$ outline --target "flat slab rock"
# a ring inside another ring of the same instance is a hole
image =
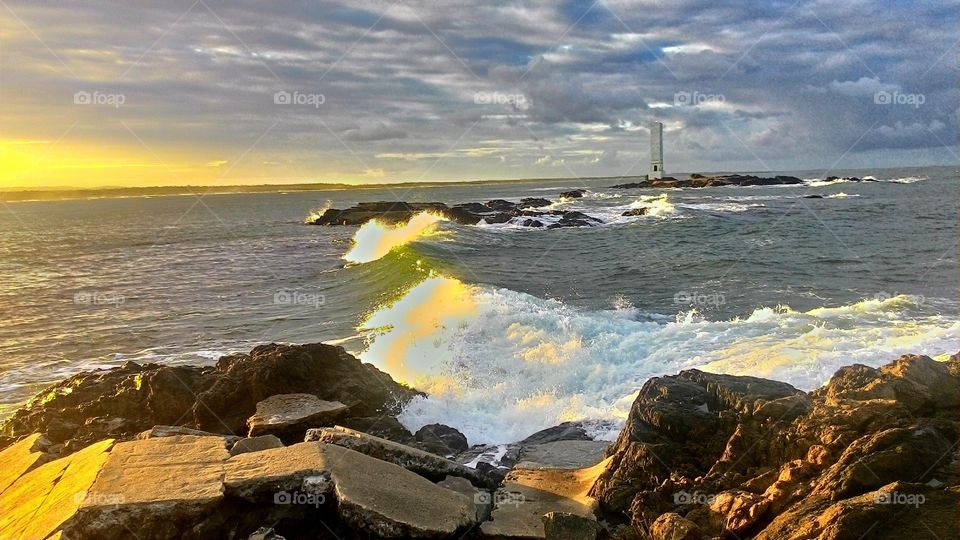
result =
[[[88,492],[103,464],[114,441],[110,440],[102,441],[61,459],[47,461],[41,452],[35,451],[39,436],[31,436],[0,452],[0,461],[5,479],[19,472],[16,478],[0,492],[0,538],[46,538],[57,533],[63,526],[89,498]],[[25,469],[23,465],[32,461],[34,465]]]
[[[307,430],[306,441],[319,441],[351,449],[384,461],[390,462],[433,480],[440,481],[449,475],[465,478],[480,486],[489,486],[492,482],[475,470],[445,458],[415,448],[340,426]]]
[[[283,433],[299,426],[306,428],[330,423],[335,419],[346,413],[349,407],[338,401],[325,401],[312,394],[298,393],[296,394],[280,394],[272,396],[257,403],[256,408],[256,413],[247,420],[249,431],[248,436],[252,437],[272,433]]]
[[[124,538],[128,531],[171,528],[196,522],[215,509],[223,498],[224,463],[229,456],[224,438],[220,437],[181,435],[130,441],[116,444],[105,461],[75,519],[69,537],[94,538]]]
[[[357,529],[361,529],[375,537],[394,538],[447,537],[474,524],[478,518],[473,499],[465,495],[438,485],[397,465],[376,459],[349,449],[319,442],[305,442],[291,446],[238,455],[227,461],[225,483],[227,493],[253,500],[266,493],[297,490],[319,496],[334,496],[337,501],[337,510],[345,523]]]
[[[332,464],[331,473],[340,516],[346,523],[383,538],[427,538],[450,537],[476,523],[476,512],[473,501],[465,495],[437,485],[423,477],[392,463],[376,459],[355,451],[333,445],[325,445],[325,451]]]
[[[203,437],[182,435],[135,440],[114,444],[113,440],[101,441],[61,459],[47,462],[23,473],[0,494],[0,538],[133,538],[176,538],[196,532],[199,525],[220,510],[227,494],[258,503],[275,499],[277,491],[296,490],[325,496],[344,524],[375,538],[428,538],[449,537],[464,532],[478,521],[478,512],[472,497],[436,484],[404,468],[339,446],[312,441],[229,457],[222,437]],[[0,459],[11,458],[37,442],[26,439],[20,447],[13,446],[0,453]]]

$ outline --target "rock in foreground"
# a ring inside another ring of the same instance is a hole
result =
[[[66,454],[105,438],[128,439],[157,425],[176,426],[220,434],[242,437],[248,432],[247,420],[256,413],[258,403],[275,395],[296,393],[309,394],[320,400],[339,402],[350,407],[348,416],[340,421],[370,417],[384,418],[417,392],[393,381],[390,376],[360,362],[341,347],[319,344],[293,346],[272,344],[255,347],[250,353],[224,356],[212,367],[176,367],[128,362],[117,368],[81,373],[43,391],[0,425],[0,433],[13,438],[41,432]],[[306,427],[302,427],[295,439],[301,440]]]
[[[711,538],[716,537],[776,539],[909,538],[905,531],[932,533],[940,538],[957,538],[958,479],[956,461],[960,412],[960,361],[938,362],[923,356],[905,356],[878,369],[856,364],[839,370],[825,387],[806,394],[785,384],[753,378],[716,375],[693,370],[647,381],[634,403],[624,429],[609,453],[611,463],[590,491],[608,515],[628,517],[639,538]]]

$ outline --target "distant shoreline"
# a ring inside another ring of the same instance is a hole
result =
[[[322,183],[194,186],[117,187],[105,188],[72,188],[30,189],[0,192],[0,202],[25,202],[88,199],[202,195],[298,192],[314,192],[421,187],[442,187],[462,185],[516,184],[555,181],[568,182],[572,181],[632,179],[645,178],[645,175],[603,177],[506,179],[502,180],[471,180],[436,182],[407,182],[368,184]]]
[[[200,196],[234,194],[335,191],[422,187],[442,187],[464,185],[488,185],[534,183],[554,181],[559,182],[572,182],[594,180],[622,181],[626,180],[645,179],[646,174],[623,176],[550,177],[491,180],[421,181],[368,184],[325,183],[270,184],[245,185],[181,186],[109,187],[91,188],[48,188],[8,189],[0,192],[0,202],[26,202],[97,199],[200,195]],[[698,173],[705,175],[748,174],[748,172],[718,171]],[[802,171],[764,171],[763,174],[796,173]],[[950,168],[954,165],[937,166],[918,166],[915,168]],[[904,169],[909,167],[883,167],[870,170]],[[671,173],[678,177],[686,177],[693,173]],[[818,171],[810,168],[809,172]]]

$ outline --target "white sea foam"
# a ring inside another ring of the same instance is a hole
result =
[[[646,216],[659,217],[663,217],[672,214],[676,211],[676,207],[671,203],[666,193],[662,193],[657,195],[642,195],[635,201],[629,205],[629,209],[636,209],[647,208]]]
[[[408,243],[431,232],[436,224],[441,221],[446,221],[445,217],[427,212],[422,212],[412,217],[407,223],[394,226],[386,225],[375,219],[369,221],[360,227],[355,234],[353,240],[353,247],[343,256],[344,260],[353,263],[365,263],[374,261],[383,257],[395,248]]]
[[[784,307],[757,309],[747,318],[722,321],[707,321],[695,313],[686,313],[675,321],[656,322],[645,316],[639,321],[634,308],[622,304],[620,310],[580,311],[555,300],[548,300],[501,288],[468,285],[437,275],[416,286],[396,303],[378,309],[363,327],[378,329],[359,356],[431,395],[412,401],[399,418],[411,430],[436,421],[459,428],[471,442],[495,444],[517,441],[538,430],[569,420],[595,420],[594,436],[608,439],[615,436],[639,388],[650,377],[690,368],[784,380],[806,390],[822,385],[838,367],[856,362],[877,366],[905,353],[939,354],[958,349],[960,324],[943,316],[918,316],[908,297],[869,300],[850,305],[797,312]]]

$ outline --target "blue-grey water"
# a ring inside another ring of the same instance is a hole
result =
[[[364,359],[432,394],[410,405],[401,418],[410,427],[439,420],[462,429],[473,442],[505,442],[566,419],[595,419],[598,437],[614,434],[637,389],[648,377],[690,367],[779,378],[806,389],[821,385],[838,366],[855,362],[879,365],[906,351],[940,356],[959,349],[957,306],[957,206],[960,184],[956,167],[834,171],[832,175],[872,175],[880,181],[825,183],[817,170],[791,173],[810,180],[804,186],[654,190],[614,190],[609,179],[563,180],[436,187],[84,200],[9,203],[0,208],[0,412],[5,414],[51,382],[81,370],[116,365],[126,360],[197,364],[265,342],[337,341]],[[560,190],[587,187],[587,196],[554,205],[600,217],[607,223],[591,228],[540,230],[508,226],[464,226],[445,222],[409,234],[381,259],[345,264],[358,227],[318,227],[301,224],[312,210],[378,200],[465,202],[534,196],[556,199]],[[649,207],[646,216],[621,217],[630,207]]]

